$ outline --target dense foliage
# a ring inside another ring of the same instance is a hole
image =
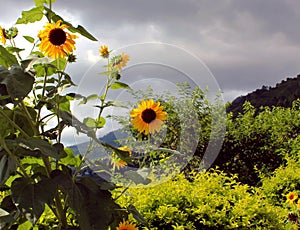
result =
[[[188,229],[192,230],[197,229],[285,229],[285,209],[281,207],[275,206],[267,199],[268,194],[265,194],[258,189],[252,188],[247,185],[242,185],[236,181],[236,176],[229,176],[219,171],[207,171],[193,176],[193,183],[186,180],[183,175],[180,175],[173,180],[155,187],[140,189],[142,188],[132,188],[128,190],[128,196],[123,198],[119,201],[121,205],[134,204],[143,215],[148,222],[152,229]]]
[[[240,114],[237,118],[233,119],[229,117],[227,124],[227,130],[222,149],[215,163],[217,165],[226,172],[238,174],[240,181],[253,185],[259,184],[259,173],[270,173],[283,163],[283,155],[278,151],[282,148],[289,148],[289,142],[297,137],[300,133],[299,104],[299,100],[296,100],[293,104],[292,108],[275,107],[271,108],[268,107],[262,108],[260,113],[256,114],[256,108],[249,103],[244,103],[244,114]]]

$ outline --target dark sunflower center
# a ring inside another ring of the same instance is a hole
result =
[[[154,119],[155,121],[156,115],[155,111],[151,110],[153,109],[147,109],[143,111],[141,116],[144,122],[149,123],[151,123]]]
[[[58,46],[64,44],[67,38],[65,31],[63,31],[63,30],[59,28],[54,28],[56,29],[52,29],[49,34],[49,40],[53,45],[57,45]]]

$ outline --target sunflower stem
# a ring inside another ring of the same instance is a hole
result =
[[[39,102],[42,102],[43,103],[45,95],[46,87],[47,77],[48,73],[48,69],[49,68],[45,67],[45,74],[43,82],[43,85],[41,97]],[[40,122],[40,118],[42,106],[38,109],[37,124],[39,129]]]
[[[60,117],[59,113],[57,113],[58,131],[58,143],[62,142],[61,141],[61,135],[62,131],[61,128]],[[60,98],[60,94],[58,91],[57,96],[57,109],[59,112],[60,108],[60,102],[59,104]],[[61,80],[62,76],[60,72],[58,72],[58,81],[57,86],[59,89],[61,82]],[[59,69],[59,58],[55,59],[57,60],[57,69]]]
[[[23,100],[21,103],[21,106],[25,113],[26,117],[26,118],[28,121],[33,131],[34,135],[38,135],[38,131],[39,133],[37,126],[36,128],[36,124],[35,124],[33,119],[32,118],[32,117],[29,112]]]
[[[104,105],[105,101],[109,88],[111,84],[111,75],[109,71],[109,58],[108,61],[108,65],[107,63],[108,72],[106,80],[105,89],[103,94],[100,98],[101,103],[100,108],[100,110],[98,114],[98,118],[99,120],[101,116],[104,109]],[[83,155],[83,156],[80,163],[76,169],[74,174],[73,179],[75,179],[81,168],[81,167],[89,153],[93,152],[93,146],[94,142],[97,142],[97,139],[91,137],[87,149]],[[97,130],[97,126],[95,129],[95,133]],[[104,144],[98,142],[98,144]]]
[[[50,0],[49,5],[49,10],[50,8],[49,15],[49,23],[51,23],[52,19],[52,0]]]

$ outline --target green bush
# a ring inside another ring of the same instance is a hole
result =
[[[265,194],[269,194],[268,197],[270,201],[276,205],[280,205],[282,206],[285,204],[286,198],[285,196],[290,192],[294,191],[300,193],[300,169],[299,165],[300,161],[300,135],[296,139],[289,141],[290,146],[289,147],[290,149],[288,153],[285,149],[281,149],[281,154],[285,155],[287,159],[286,164],[282,165],[278,168],[269,176],[262,176],[261,182],[263,183],[261,187]]]
[[[280,207],[273,206],[268,200],[265,194],[260,192],[260,190],[251,188],[247,185],[243,185],[237,182],[235,176],[230,177],[218,171],[212,171],[195,174],[192,182],[187,181],[182,174],[171,180],[155,187],[143,188],[130,188],[128,191],[129,195],[121,197],[118,201],[121,206],[132,204],[142,213],[152,229],[194,229],[284,229],[284,209]]]
[[[273,171],[281,165],[284,161],[284,156],[277,151],[280,149],[289,149],[289,141],[296,138],[300,131],[299,107],[297,105],[297,101],[295,101],[292,108],[275,107],[271,109],[267,107],[261,109],[259,113],[256,113],[256,109],[249,103],[244,103],[244,114],[240,114],[237,118],[233,119],[229,118],[227,124],[227,130],[222,149],[218,157],[215,162],[215,165],[219,166],[225,172],[239,175],[239,181],[252,185],[258,185],[260,182],[259,174],[263,173],[267,174]]]

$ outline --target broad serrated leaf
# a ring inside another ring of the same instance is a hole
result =
[[[41,20],[44,14],[43,13],[44,7],[42,6],[37,6],[39,7],[35,7],[27,11],[22,11],[22,17],[17,20],[16,24],[24,24],[36,22]]]
[[[28,179],[24,178],[18,178],[13,181],[11,189],[13,201],[19,209],[21,211],[25,214],[26,218],[32,222],[33,223],[35,223],[44,211],[44,203],[38,199],[37,195],[35,191],[35,185],[31,183]]]
[[[115,81],[117,82],[112,83],[110,87],[110,88],[115,90],[116,89],[125,88],[126,89],[130,89],[130,88],[126,83]]]
[[[18,62],[15,56],[9,52],[2,46],[0,44],[0,65],[4,66],[4,67],[8,68],[13,65],[16,64],[18,64]]]
[[[125,210],[124,210],[117,204],[113,200],[110,192],[105,190],[96,189],[94,185],[90,189],[91,183],[83,183],[77,182],[76,185],[82,195],[84,195],[83,205],[82,209],[79,210],[78,215],[79,219],[78,220],[80,227],[83,230],[97,229],[98,230],[106,230],[109,225],[112,229],[116,229],[119,224],[122,220],[127,218],[127,214]]]
[[[6,87],[7,91],[11,98],[16,99],[22,99],[26,96],[28,95],[31,90],[34,83],[34,78],[29,74],[25,72],[24,71],[20,66],[14,65],[9,70],[2,66],[0,66],[0,83],[4,84]]]
[[[35,39],[33,37],[29,36],[23,36],[28,42],[33,43],[34,43]]]
[[[53,146],[47,141],[41,139],[37,137],[30,137],[32,138],[24,139],[20,139],[19,142],[19,146],[25,149],[28,149],[32,151],[40,151],[43,155],[52,157],[56,159],[59,159],[59,154],[56,148]]]

